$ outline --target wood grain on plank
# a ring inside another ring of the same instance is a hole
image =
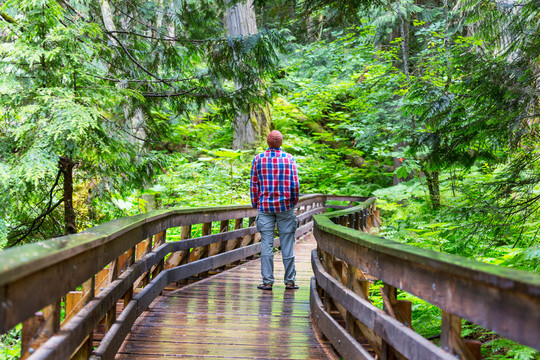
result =
[[[296,291],[286,291],[283,282],[283,267],[280,253],[275,254],[275,282],[273,291],[262,291],[255,288],[260,282],[260,261],[256,260],[246,263],[207,279],[167,293],[154,301],[146,313],[137,320],[131,332],[117,354],[116,359],[148,359],[174,357],[188,358],[283,359],[328,359],[329,344],[318,342],[311,326],[309,314],[309,282],[312,275],[309,253],[316,245],[311,236],[297,242],[295,249],[297,273],[297,279],[300,289]]]

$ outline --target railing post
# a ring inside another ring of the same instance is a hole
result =
[[[59,330],[60,326],[61,303],[60,299],[54,303],[44,308],[34,316],[23,322],[22,336],[21,353],[20,360],[25,359],[32,355],[36,350]]]
[[[243,239],[241,238],[236,238],[227,241],[225,247],[225,251],[227,252],[232,250],[236,248],[241,240]],[[235,223],[234,228],[236,230],[242,229],[243,225],[243,218],[238,218],[240,219],[235,219]]]
[[[380,210],[378,210],[376,206],[376,202],[373,202],[372,206],[373,222],[373,226],[378,227],[381,225],[380,214]]]
[[[148,254],[152,251],[152,237],[145,239],[141,244],[140,242],[137,246],[137,254],[136,259],[140,259]],[[142,287],[146,286],[150,281],[151,272],[149,271],[148,271],[143,278],[141,283],[139,283]],[[135,283],[135,287],[138,287],[139,284],[136,284]]]
[[[384,283],[384,286],[381,290],[381,294],[383,301],[384,310],[391,316],[401,322],[408,327],[412,329],[411,321],[412,319],[412,302],[407,300],[397,300],[397,289],[389,284]],[[397,355],[396,356],[395,350],[384,341],[382,343],[382,359],[395,359]]]
[[[181,227],[181,240],[186,240],[191,238],[192,226],[193,225],[186,225]],[[190,252],[188,251],[187,251],[188,253]]]
[[[461,318],[453,315],[443,310],[441,316],[441,348],[450,353],[459,356],[461,360],[479,360],[481,357],[481,343],[478,341],[470,340],[466,340],[461,337]]]
[[[362,231],[367,232],[369,231],[367,219],[368,217],[367,211],[368,210],[364,209],[362,211]]]
[[[377,354],[381,354],[381,340],[371,329],[355,318],[347,311],[346,314],[346,329],[353,337],[357,338],[360,336],[364,336],[372,348]],[[347,287],[367,301],[369,301],[369,290],[370,284],[362,271],[349,264],[348,265]]]
[[[166,241],[166,231],[161,231],[163,232],[157,233],[154,237],[154,249],[156,249],[160,246],[164,244]],[[164,259],[160,259],[162,260],[157,264],[152,272],[152,278],[155,278],[164,268]]]
[[[186,240],[191,238],[192,229],[192,225],[186,225],[181,227],[181,240]],[[191,249],[188,249],[184,251],[183,252],[178,263],[178,265],[182,265],[188,263],[190,255]],[[188,279],[183,279],[185,280],[182,280],[184,284],[188,284]]]
[[[105,316],[104,320],[105,326],[103,333],[106,333],[112,326],[116,319],[116,304],[114,304],[109,310]],[[118,276],[118,258],[110,262],[108,269],[107,281],[107,285],[113,282]]]
[[[335,276],[335,269],[333,266],[332,262],[331,255],[323,251],[319,251],[322,255],[322,259],[323,267],[333,276]],[[330,314],[337,309],[333,301],[329,295],[325,292],[324,293],[324,301],[325,311]]]
[[[208,257],[214,256],[215,255],[221,252],[223,248],[223,242],[216,242],[218,243],[213,243],[208,246]],[[227,232],[229,227],[229,222],[228,220],[224,220],[220,222],[220,233]]]
[[[179,251],[175,252],[170,255],[165,263],[165,268],[167,269],[172,268],[185,263],[187,261],[189,254],[189,249],[184,251]],[[186,225],[181,227],[181,232],[180,239],[185,240],[191,238],[191,225]]]
[[[193,249],[192,250],[189,257],[189,262],[193,262],[198,260],[204,257],[208,254],[208,246],[201,246]],[[201,236],[211,235],[212,231],[212,224],[213,223],[209,222],[207,223],[203,223]],[[197,277],[202,274],[196,274],[195,276]]]
[[[243,246],[253,244],[260,242],[261,238],[261,234],[258,232],[253,235],[250,235],[249,237],[250,241]],[[250,217],[249,220],[250,226],[256,226],[256,220],[255,222],[256,217]],[[247,259],[249,260],[254,259],[257,257],[254,255],[253,256],[249,256]]]
[[[136,259],[136,251],[137,251],[136,247],[131,248],[127,253],[126,266],[125,268],[129,268],[131,265],[135,263]],[[133,286],[131,286],[126,292],[123,297],[123,308],[125,309],[128,303],[132,300],[133,296]]]
[[[222,241],[219,242],[210,244],[209,247],[208,253],[208,257],[210,257],[218,254],[223,252],[225,249],[225,243]],[[222,220],[220,223],[220,233],[224,233],[229,231],[229,220]],[[212,270],[208,272],[209,275],[213,275],[217,273],[220,269],[225,269],[225,266],[221,267],[222,268]]]
[[[63,321],[63,324],[68,322],[89,302],[94,298],[95,280],[95,276],[93,276],[82,284],[82,291],[69,292],[66,296],[65,317]],[[86,359],[90,356],[92,349],[93,333],[91,333],[80,346],[76,352],[72,355],[71,359]]]
[[[354,229],[355,227],[355,219],[354,214],[349,214],[348,217],[348,225],[346,225],[350,228]]]
[[[384,283],[384,286],[380,290],[383,301],[383,308],[387,314],[397,319],[394,309],[394,305],[396,301],[397,293],[396,288],[388,284]],[[392,360],[397,359],[395,350],[385,341],[383,339],[381,346],[381,360]]]

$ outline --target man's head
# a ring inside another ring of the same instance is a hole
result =
[[[273,130],[268,134],[267,139],[267,143],[269,147],[273,148],[277,148],[281,147],[283,139],[283,136],[280,131],[276,130]]]

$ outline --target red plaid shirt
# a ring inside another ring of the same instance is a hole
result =
[[[252,206],[263,212],[272,213],[288,211],[298,203],[299,191],[299,184],[296,164],[294,158],[289,154],[278,148],[270,148],[263,153],[256,155],[252,164],[250,189]]]

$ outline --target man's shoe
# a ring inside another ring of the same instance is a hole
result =
[[[293,290],[300,289],[298,288],[300,287],[293,282],[288,282],[285,287],[286,290]]]
[[[270,290],[271,292],[272,288],[272,284],[263,284],[265,283],[258,285],[258,287],[257,288],[261,290]]]

